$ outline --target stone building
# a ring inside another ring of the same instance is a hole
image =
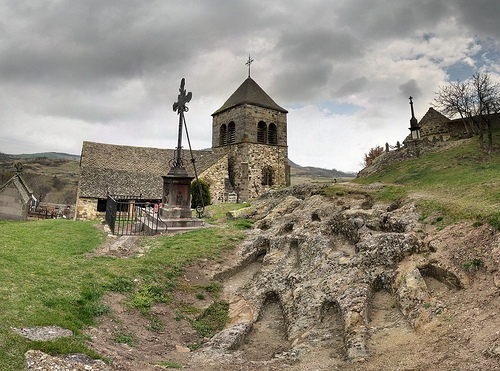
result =
[[[451,120],[431,107],[430,107],[426,114],[422,118],[419,123],[420,129],[421,137],[426,138],[430,140],[434,140],[438,138],[445,140],[449,139],[450,133],[448,128],[448,124]]]
[[[209,184],[213,203],[236,202],[248,201],[269,190],[281,188],[290,185],[290,172],[288,162],[287,131],[287,111],[275,103],[254,80],[249,77],[241,85],[218,110],[213,113],[212,149],[193,151],[198,177]],[[170,170],[169,163],[175,156],[175,149],[164,149],[107,144],[84,141],[80,161],[80,172],[75,219],[84,220],[99,218],[105,216],[107,194],[115,195],[121,199],[157,203],[161,202],[163,194],[163,177]],[[183,151],[188,175],[194,177],[194,170],[189,151]]]
[[[27,220],[29,210],[34,199],[33,197],[33,193],[20,174],[16,174],[0,187],[0,220],[24,221]]]
[[[212,149],[214,153],[224,154],[228,155],[228,188],[232,188],[240,201],[248,201],[271,189],[282,188],[290,185],[290,168],[288,164],[287,125],[287,111],[274,102],[270,96],[249,76],[219,109],[213,113],[212,136]]]

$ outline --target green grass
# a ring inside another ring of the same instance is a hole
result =
[[[123,343],[129,345],[130,347],[134,347],[137,341],[137,340],[134,333],[128,332],[124,330],[117,330],[113,335],[112,340],[116,342],[117,343]]]
[[[202,338],[205,337],[210,338],[213,336],[219,331],[223,329],[229,316],[228,317],[229,309],[229,304],[224,302],[215,302],[205,310],[202,315],[195,319],[191,321],[193,327],[198,333]]]
[[[180,364],[175,363],[167,361],[165,362],[157,362],[153,364],[161,366],[168,368],[180,369],[184,367]]]
[[[37,349],[54,354],[81,353],[97,358],[97,354],[85,346],[84,329],[94,324],[97,317],[109,313],[109,308],[101,303],[102,296],[109,291],[116,291],[126,295],[129,306],[136,308],[149,317],[151,305],[156,302],[169,303],[173,290],[177,290],[177,278],[185,267],[199,258],[220,259],[223,252],[234,248],[244,237],[241,227],[232,222],[222,227],[205,228],[171,236],[144,237],[142,244],[151,246],[143,256],[124,259],[94,256],[89,254],[103,242],[105,236],[97,230],[92,222],[77,222],[59,219],[24,222],[0,222],[0,303],[0,371],[23,370],[24,354],[28,349]],[[56,325],[74,331],[74,337],[45,342],[30,342],[14,332],[11,327],[30,327]],[[216,294],[221,288],[214,282],[205,288],[208,293]],[[162,324],[152,319],[150,328],[160,328]],[[114,334],[117,341],[128,340],[121,334]],[[222,211],[216,210],[213,215],[226,215]],[[214,224],[221,223],[215,217]]]
[[[381,189],[370,191],[376,201],[389,202],[400,200],[409,197],[414,199],[419,210],[425,217],[437,213],[442,217],[442,223],[447,224],[461,220],[487,220],[498,229],[500,225],[497,211],[500,204],[500,153],[497,151],[490,155],[480,152],[477,137],[462,142],[459,146],[440,152],[430,154],[414,159],[388,165],[383,171],[365,178],[360,178],[352,181],[361,184],[380,182],[386,185]],[[494,143],[500,143],[500,132],[495,132]]]

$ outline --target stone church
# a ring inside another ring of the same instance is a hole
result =
[[[270,190],[282,188],[290,185],[290,168],[288,164],[287,125],[287,110],[281,107],[249,76],[236,90],[219,109],[212,114],[212,149],[192,151],[198,177],[209,184],[213,203],[238,202],[246,202]],[[163,191],[163,176],[169,172],[169,163],[175,156],[175,150],[98,143],[85,141],[82,147],[75,219],[80,220],[96,219],[105,216],[107,194],[113,195],[120,200],[157,203],[161,202]],[[184,162],[189,175],[194,177],[194,170],[190,152],[183,149]]]

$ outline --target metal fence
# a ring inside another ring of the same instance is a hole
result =
[[[152,235],[166,232],[167,226],[161,219],[159,213],[159,205],[148,202],[138,200],[140,197],[117,195],[108,195],[106,206],[106,215],[105,219],[111,231],[115,235]]]

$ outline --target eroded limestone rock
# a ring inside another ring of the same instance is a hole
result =
[[[440,272],[438,268],[425,263],[419,267],[415,264],[402,271],[397,269],[400,263],[414,254],[427,251],[428,247],[419,228],[418,215],[413,205],[372,205],[370,196],[361,192],[355,195],[328,197],[321,195],[321,187],[316,185],[302,185],[267,194],[252,204],[255,231],[251,232],[241,248],[241,259],[228,270],[233,272],[265,254],[259,271],[230,298],[230,326],[220,333],[206,345],[205,351],[237,349],[250,329],[265,309],[264,304],[269,297],[275,298],[282,310],[288,340],[292,347],[288,353],[298,355],[314,346],[331,346],[327,334],[341,331],[342,347],[333,356],[355,360],[362,360],[371,355],[367,345],[369,316],[372,298],[376,290],[384,289],[396,295],[399,308],[409,323],[415,328],[418,320],[423,320],[424,304],[429,303],[429,295],[420,270]],[[325,321],[325,308],[335,308],[339,320]],[[444,274],[438,273],[460,283],[460,276]]]

